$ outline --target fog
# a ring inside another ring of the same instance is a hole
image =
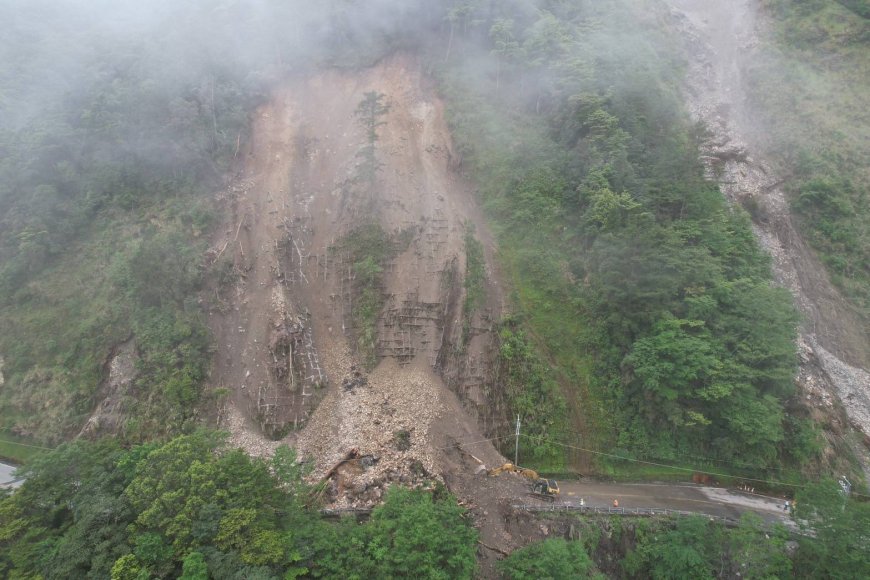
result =
[[[248,115],[283,79],[322,67],[361,67],[399,50],[417,54],[428,72],[438,77],[448,66],[466,93],[503,101],[507,107],[547,115],[577,93],[605,93],[613,100],[638,98],[651,80],[649,69],[664,38],[652,16],[658,3],[645,0],[574,1],[538,0],[448,0],[433,3],[422,0],[333,0],[315,3],[298,0],[151,1],[9,0],[0,5],[0,21],[4,22],[0,53],[0,260],[18,256],[15,272],[38,269],[41,261],[21,257],[19,232],[41,232],[38,256],[56,254],[107,204],[128,208],[144,197],[206,190],[222,182],[249,128]]]
[[[227,170],[226,159],[244,137],[248,113],[283,78],[316,66],[356,66],[370,63],[391,50],[413,43],[419,46],[442,13],[425,3],[379,0],[371,2],[335,1],[319,3],[257,0],[213,2],[134,1],[12,0],[0,4],[0,20],[4,23],[0,49],[0,210],[4,210],[0,231],[19,231],[35,218],[39,229],[59,219],[73,229],[66,204],[85,195],[100,197],[102,190],[117,188],[118,180],[136,182],[138,187],[155,176],[172,176],[176,182],[197,183],[204,187]],[[0,235],[0,257],[12,253],[18,242]],[[127,175],[106,180],[106,172]]]
[[[223,75],[243,79],[280,74],[311,63],[312,59],[338,58],[345,49],[359,50],[397,35],[409,21],[420,25],[423,3],[380,0],[372,2],[272,2],[265,0],[210,2],[206,1],[174,2],[168,0],[134,1],[10,0],[0,5],[0,17],[4,23],[0,54],[5,65],[1,72],[3,127],[18,128],[64,101],[71,105],[99,83],[118,77],[132,75],[168,94],[203,74]]]
[[[315,65],[353,66],[368,64],[393,49],[436,50],[455,59],[471,60],[470,45],[480,45],[476,56],[488,58],[478,66],[495,67],[499,41],[492,23],[504,20],[510,38],[502,52],[510,53],[514,42],[524,50],[546,49],[558,34],[576,35],[576,31],[558,30],[558,21],[546,19],[549,9],[567,15],[584,12],[590,24],[577,41],[611,43],[614,59],[633,53],[644,42],[628,24],[623,35],[614,38],[612,26],[606,38],[597,37],[596,17],[622,18],[629,3],[514,0],[506,2],[486,0],[428,2],[421,0],[331,0],[322,2],[259,0],[189,1],[153,0],[136,2],[132,0],[6,0],[0,8],[4,28],[0,46],[0,57],[5,64],[0,72],[2,127],[16,129],[61,105],[75,109],[99,83],[111,82],[114,77],[134,77],[148,90],[171,96],[183,86],[194,84],[205,75],[248,83],[267,82]]]

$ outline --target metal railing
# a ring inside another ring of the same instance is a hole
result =
[[[372,512],[372,508],[336,508],[332,509],[322,509],[318,512],[325,517],[338,517],[347,515],[362,516],[369,516]]]
[[[612,507],[582,506],[571,504],[562,504],[554,503],[548,505],[526,504],[515,504],[511,506],[515,509],[532,512],[579,512],[585,514],[597,514],[641,517],[662,516],[700,517],[721,522],[727,525],[737,525],[738,521],[734,519],[698,512],[665,508],[654,508],[638,507],[634,508],[620,507]]]

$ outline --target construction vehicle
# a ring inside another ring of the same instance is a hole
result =
[[[488,476],[496,476],[506,472],[518,474],[528,479],[535,481],[539,479],[539,476],[537,472],[531,469],[520,467],[511,463],[506,463],[501,466],[487,471]]]
[[[534,470],[521,467],[511,463],[506,463],[501,466],[487,471],[487,475],[492,476],[497,476],[503,473],[514,473],[532,481],[530,495],[546,501],[554,501],[559,495],[560,491],[557,481],[550,479],[540,478],[538,473]]]
[[[553,502],[559,496],[560,492],[558,484],[555,480],[540,478],[533,483],[531,495],[538,498]]]

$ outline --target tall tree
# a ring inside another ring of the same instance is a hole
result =
[[[365,92],[363,100],[359,104],[354,112],[365,131],[365,143],[357,154],[361,162],[358,176],[367,183],[369,195],[373,194],[376,182],[376,176],[382,165],[377,159],[376,152],[376,143],[378,139],[378,128],[386,124],[383,118],[390,110],[390,105],[385,102],[386,95],[375,91]]]
[[[795,517],[807,534],[800,536],[795,568],[803,578],[870,578],[870,504],[847,498],[836,481],[826,479],[803,490],[796,496]]]
[[[496,57],[496,93],[500,90],[502,63],[513,59],[522,51],[521,46],[514,33],[514,20],[501,18],[495,21],[490,29],[490,36],[493,46],[492,52]]]

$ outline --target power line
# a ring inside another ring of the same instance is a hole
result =
[[[472,445],[489,442],[505,439],[513,438],[515,436],[513,435],[508,435],[502,436],[486,439],[468,442],[460,442],[458,441],[446,446],[435,448],[437,450],[441,450],[448,449],[457,445],[461,446],[465,446]]]
[[[570,445],[551,440],[541,437],[536,437],[531,435],[521,434],[525,437],[536,440],[550,443],[567,448],[622,460],[650,465],[688,472],[714,476],[719,477],[735,477],[732,475],[713,472],[697,469],[676,466],[631,458]],[[740,477],[741,480],[770,484],[788,486],[798,488],[806,488],[807,484],[800,484],[746,477]],[[852,495],[864,497],[870,497],[864,494],[853,492]]]
[[[607,457],[638,463],[694,473],[699,473],[721,477],[734,477],[733,475],[716,473],[693,468],[682,467],[655,462],[627,457],[605,452],[584,448],[555,441],[541,437],[523,434],[524,437],[557,445],[563,447]],[[746,480],[767,483],[775,483],[798,487],[803,487],[802,485],[775,481],[740,477]]]
[[[54,450],[57,448],[51,448],[35,445],[0,439],[0,443],[5,443],[27,447],[46,450]]]
[[[681,453],[682,456],[698,460],[724,464],[747,469],[768,470],[773,470],[783,472],[800,474],[799,470],[778,466],[765,466],[739,462],[734,460],[720,459],[704,456]],[[576,431],[565,429],[565,433],[579,437],[588,437],[588,434],[580,433]]]
[[[698,473],[720,477],[736,477],[731,474],[724,474],[693,468],[682,467],[644,460],[637,459],[567,444],[541,437],[520,433],[520,436],[539,441],[550,443],[566,448],[621,460],[627,461],[693,473]],[[435,448],[437,450],[442,450],[457,446],[467,446],[508,439],[516,435],[506,435],[497,437],[467,442],[456,442],[446,446]],[[746,477],[740,477],[741,480],[800,488],[806,488],[807,484],[800,484]],[[20,446],[51,451],[57,449],[47,447],[0,439],[0,443],[7,443]],[[870,497],[869,495],[852,491],[851,495],[863,497]]]

